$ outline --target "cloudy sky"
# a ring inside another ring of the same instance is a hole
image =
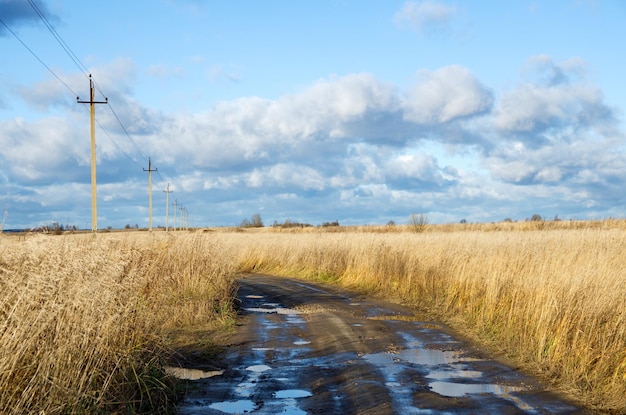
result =
[[[97,100],[110,102],[96,106],[98,227],[148,226],[148,159],[153,165],[153,227],[166,224],[166,189],[169,183],[169,222],[172,226],[174,203],[186,208],[191,226],[231,226],[259,212],[266,225],[289,220],[314,224],[338,220],[342,224],[406,223],[412,213],[425,214],[431,223],[486,222],[506,219],[524,220],[536,213],[547,219],[596,219],[626,216],[626,121],[626,53],[626,3],[620,0],[460,1],[333,0],[309,2],[291,1],[135,0],[131,1],[39,0],[0,0],[0,216],[6,229],[31,227],[56,222],[91,229],[90,140],[89,106],[75,101],[89,99],[89,73],[94,77]]]

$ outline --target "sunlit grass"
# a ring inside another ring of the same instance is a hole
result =
[[[234,275],[238,272],[263,272],[323,280],[406,303],[447,323],[486,346],[503,354],[592,409],[626,413],[626,254],[626,221],[613,220],[593,222],[566,222],[430,225],[415,233],[407,226],[302,228],[216,229],[206,232],[135,232],[92,235],[34,235],[23,238],[0,236],[0,408],[3,413],[165,413],[174,406],[173,384],[163,371],[164,359],[180,343],[191,342],[211,353],[212,339],[206,337],[207,328],[223,327],[233,319]]]
[[[151,238],[145,234],[109,235],[33,236],[21,241],[14,237],[0,239],[0,406],[2,413],[15,414],[95,413],[99,412],[142,413],[165,412],[173,407],[172,385],[163,371],[163,358],[168,354],[167,334],[176,328],[205,325],[228,317],[233,292],[231,259],[206,238],[190,235],[173,239],[163,235]]]
[[[544,227],[534,224],[503,224],[496,231],[491,224],[466,230],[459,226],[455,229],[431,227],[427,232],[384,232],[382,227],[374,229],[374,234],[358,227],[352,232],[321,233],[311,230],[296,232],[231,233],[220,237],[241,248],[242,268],[252,271],[296,275],[331,281],[408,303],[445,321],[465,334],[504,354],[580,402],[604,410],[626,412],[626,291],[626,234],[621,221],[613,223]]]

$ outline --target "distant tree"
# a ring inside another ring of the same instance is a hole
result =
[[[540,222],[544,220],[543,219],[541,215],[537,214],[533,214],[530,219],[530,221],[536,222]]]
[[[427,227],[428,223],[428,217],[424,214],[414,214],[409,215],[408,223],[410,227],[413,232],[417,232],[419,233],[424,231]]]
[[[387,223],[387,226],[392,227],[396,225],[395,221],[391,220]]]
[[[126,224],[124,228],[127,229],[131,229],[131,225],[130,224]]]
[[[462,224],[467,224],[467,220],[465,219],[461,219],[460,222]]]
[[[263,227],[264,225],[260,214],[257,213],[252,215],[250,219],[244,218],[239,226],[243,228],[258,227]]]
[[[503,222],[510,223],[514,222],[513,221],[512,219],[507,217],[507,218],[504,219]]]
[[[252,215],[250,222],[251,227],[263,227],[264,225],[260,214],[258,213],[256,213]]]

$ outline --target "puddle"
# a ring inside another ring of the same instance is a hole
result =
[[[244,310],[249,312],[264,313],[275,313],[281,315],[288,315],[288,316],[301,314],[300,312],[294,309],[286,308],[268,307],[270,308],[260,307],[253,308],[244,308]]]
[[[275,392],[274,397],[279,399],[294,398],[303,398],[312,396],[312,393],[308,391],[304,390],[296,389],[291,389],[287,390],[283,390]]]
[[[251,350],[256,351],[273,351],[276,349],[272,347],[252,347]]]
[[[497,395],[505,395],[513,392],[517,392],[524,389],[521,387],[493,384],[467,384],[448,382],[440,382],[438,381],[429,383],[430,388],[435,392],[441,395],[451,397],[461,397],[467,394],[474,394],[489,393]]]
[[[397,352],[396,357],[407,362],[420,365],[434,366],[441,365],[448,365],[454,363],[479,361],[482,359],[463,357],[461,352],[453,351],[433,349],[405,349]]]
[[[257,295],[248,295],[244,298],[253,299],[263,299],[264,297],[265,296]]]
[[[165,372],[169,375],[173,376],[179,379],[188,380],[196,380],[209,378],[221,375],[225,372],[223,370],[217,371],[204,371],[196,369],[183,368],[177,367],[165,367]]]
[[[218,410],[225,413],[234,414],[240,414],[246,412],[252,412],[256,408],[256,404],[250,400],[239,400],[235,401],[229,401],[214,403],[209,406],[210,408]]]
[[[306,345],[311,343],[310,341],[302,340],[298,340],[293,342],[294,345]]]
[[[452,368],[451,370],[439,370],[430,372],[427,377],[431,379],[438,380],[447,380],[453,378],[460,378],[475,379],[483,376],[483,372],[472,370],[462,369],[464,368],[456,369]]]
[[[272,368],[266,365],[254,365],[246,368],[246,370],[251,371],[257,373],[261,373],[272,369]]]

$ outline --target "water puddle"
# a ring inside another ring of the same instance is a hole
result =
[[[275,392],[274,397],[278,399],[295,398],[293,399],[300,398],[304,398],[312,396],[312,393],[308,391],[299,389],[289,389],[287,390],[283,390]]]
[[[251,308],[245,308],[244,310],[249,312],[262,313],[266,313],[270,314],[275,313],[275,314],[291,316],[301,314],[298,310],[288,308],[272,307],[255,307]],[[267,305],[269,304],[264,304]]]
[[[247,412],[252,412],[256,408],[256,404],[250,400],[239,400],[235,401],[229,401],[214,403],[208,406],[211,408],[218,410],[225,413],[232,414],[239,414]]]
[[[257,295],[248,295],[244,298],[253,299],[263,299],[264,297],[265,296]]]
[[[453,378],[458,378],[475,379],[481,377],[483,374],[483,372],[461,368],[458,369],[452,368],[451,369],[432,371],[428,374],[428,378],[436,380],[445,380]]]
[[[224,370],[214,371],[204,371],[196,369],[185,368],[177,367],[164,367],[165,371],[168,375],[173,376],[179,379],[186,380],[196,380],[210,378],[216,376],[222,375],[224,372]]]
[[[461,352],[455,351],[432,349],[405,349],[397,352],[396,355],[398,359],[411,363],[419,365],[435,366],[440,365],[448,365],[454,363],[479,361],[482,359],[463,357]]]
[[[298,340],[293,342],[294,345],[306,345],[311,343],[310,341],[302,340]]]
[[[246,368],[246,370],[251,371],[255,373],[261,373],[272,369],[272,368],[266,365],[254,365]]]
[[[430,388],[435,392],[441,395],[451,397],[461,397],[467,394],[474,394],[489,393],[497,395],[505,395],[514,392],[523,391],[522,387],[511,386],[495,384],[468,384],[436,381],[429,384]]]

